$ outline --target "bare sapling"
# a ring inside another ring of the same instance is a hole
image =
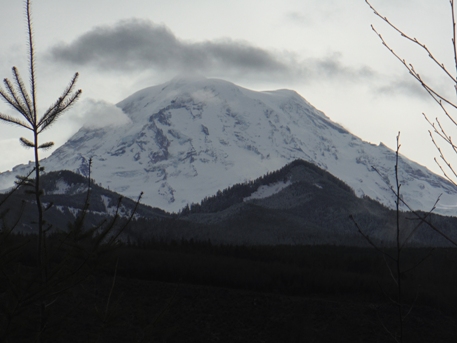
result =
[[[435,209],[436,203],[429,212],[424,215],[419,216],[424,220],[417,220],[418,223],[411,229],[405,230],[402,225],[402,208],[406,203],[401,195],[401,183],[399,178],[400,146],[400,132],[397,136],[395,167],[395,184],[391,188],[392,193],[395,198],[395,220],[394,253],[389,252],[389,249],[381,247],[372,240],[364,231],[351,214],[350,218],[363,238],[383,257],[392,282],[396,291],[394,296],[389,295],[389,292],[382,288],[384,295],[388,298],[389,302],[397,308],[397,326],[396,330],[389,329],[381,319],[382,326],[395,342],[404,342],[404,326],[405,320],[411,312],[414,306],[414,302],[409,304],[404,300],[404,290],[402,282],[406,274],[412,271],[425,261],[432,253],[435,250],[431,247],[426,254],[411,266],[406,267],[402,257],[404,251],[414,234],[422,225],[427,223],[429,217]]]
[[[403,58],[394,50],[373,25],[372,29],[380,39],[382,43],[395,58],[405,67],[408,72],[427,93],[439,107],[442,113],[441,120],[438,116],[432,121],[427,114],[421,113],[431,128],[429,132],[432,142],[438,151],[439,157],[434,159],[445,177],[456,186],[457,184],[457,172],[450,161],[450,157],[444,151],[442,143],[448,146],[452,152],[457,153],[457,146],[454,142],[451,136],[451,130],[457,127],[457,120],[454,113],[457,109],[457,101],[435,87],[421,75],[414,65]],[[383,20],[386,24],[408,42],[419,47],[424,53],[441,72],[450,82],[453,88],[451,94],[457,94],[457,38],[456,17],[455,13],[456,9],[454,0],[450,0],[450,26],[452,34],[451,45],[454,64],[452,69],[448,67],[436,57],[436,56],[425,44],[415,37],[407,33],[389,20],[386,16],[384,16],[367,0],[365,0],[376,16]]]
[[[435,163],[438,165],[444,176],[452,183],[457,186],[457,172],[452,165],[450,161],[450,157],[444,151],[444,147],[440,145],[440,141],[450,148],[452,152],[457,154],[457,145],[455,145],[449,132],[453,129],[457,128],[457,121],[452,112],[457,110],[457,101],[453,100],[428,82],[421,75],[416,69],[413,64],[408,62],[397,53],[386,41],[372,24],[372,29],[380,39],[382,43],[395,58],[406,68],[409,73],[420,85],[440,108],[442,115],[442,120],[437,116],[433,122],[424,112],[422,115],[430,126],[429,134],[432,142],[439,154],[439,158],[434,158]],[[364,0],[373,11],[375,15],[381,19],[392,29],[408,42],[420,47],[424,52],[450,82],[453,86],[453,93],[457,94],[457,32],[455,11],[456,11],[454,0],[449,1],[450,5],[452,34],[451,45],[455,71],[445,66],[426,45],[416,38],[408,34],[384,16],[371,4],[369,0]],[[453,245],[457,247],[457,242],[447,235],[430,221],[427,214],[424,215],[410,207],[403,199],[400,199],[403,205],[423,223],[440,235]],[[448,125],[444,124],[443,120],[447,121]],[[434,206],[439,202],[438,198]]]

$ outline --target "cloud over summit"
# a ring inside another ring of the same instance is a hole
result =
[[[223,40],[192,43],[178,39],[166,26],[154,24],[145,20],[131,19],[120,22],[113,26],[97,27],[82,35],[70,44],[60,44],[53,47],[50,52],[53,59],[57,61],[79,65],[88,65],[105,70],[131,70],[157,68],[167,68],[174,69],[180,72],[197,71],[210,71],[225,68],[241,70],[280,72],[287,72],[288,66],[280,62],[268,51],[240,42],[227,39]]]
[[[97,26],[68,44],[63,43],[53,46],[49,52],[52,60],[70,65],[91,67],[101,71],[115,71],[119,72],[140,71],[166,71],[174,74],[187,73],[200,73],[206,75],[215,75],[224,77],[237,76],[248,77],[256,79],[297,80],[306,83],[314,79],[331,79],[337,77],[347,77],[354,79],[374,77],[363,68],[358,69],[342,65],[339,54],[318,58],[307,58],[299,62],[294,54],[285,52],[279,53],[260,48],[243,41],[228,39],[194,42],[178,39],[170,29],[163,25],[157,25],[148,20],[130,19],[121,21],[111,26]]]

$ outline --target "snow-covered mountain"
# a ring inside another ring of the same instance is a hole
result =
[[[279,168],[296,159],[303,159],[314,163],[349,184],[358,196],[368,196],[390,207],[394,206],[395,199],[390,187],[395,184],[394,173],[395,153],[384,145],[374,145],[363,141],[332,121],[294,91],[284,90],[259,92],[248,90],[223,80],[199,78],[176,78],[169,82],[139,91],[117,104],[131,120],[127,124],[99,128],[83,127],[67,142],[42,162],[47,171],[68,169],[83,174],[87,173],[89,157],[93,160],[92,177],[103,186],[134,199],[144,190],[144,203],[170,211],[178,211],[188,203],[196,202],[230,185],[252,179]],[[457,215],[457,188],[424,167],[402,157],[399,165],[403,196],[413,209],[430,210],[440,194],[442,194],[436,213]],[[4,186],[12,182],[14,175],[24,174],[31,166],[21,165],[0,175],[0,185]]]

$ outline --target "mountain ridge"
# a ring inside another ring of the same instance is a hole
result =
[[[176,78],[169,82],[138,91],[117,104],[130,119],[130,123],[114,127],[90,128],[84,127],[41,163],[49,171],[67,169],[86,175],[89,157],[93,160],[93,178],[99,183],[133,199],[143,190],[145,194],[143,200],[146,204],[169,211],[177,211],[189,204],[200,200],[236,183],[254,179],[279,168],[296,159],[302,159],[313,163],[346,182],[359,197],[368,196],[393,209],[395,200],[390,188],[394,183],[395,152],[381,144],[377,146],[363,141],[316,109],[295,91],[285,90],[259,92],[248,90],[223,80],[200,78]],[[412,208],[429,211],[439,195],[443,194],[437,207],[437,213],[457,216],[457,188],[446,180],[414,162],[400,156],[399,175],[404,198]],[[21,164],[8,173],[0,173],[0,185],[11,183],[15,174],[24,174],[28,167]]]
[[[394,246],[396,237],[396,212],[368,197],[358,198],[350,187],[341,180],[313,164],[303,160],[295,160],[282,168],[251,181],[233,185],[183,209],[176,214],[171,214],[159,209],[140,204],[136,206],[135,201],[125,198],[120,202],[120,195],[104,188],[92,181],[90,193],[86,192],[90,182],[87,178],[69,171],[57,171],[43,174],[42,181],[43,190],[42,201],[46,209],[45,219],[50,231],[68,230],[88,203],[84,224],[85,229],[111,223],[115,214],[119,214],[115,230],[123,230],[118,238],[125,242],[135,242],[139,244],[150,241],[195,241],[237,245],[307,245],[370,246],[349,217],[354,218],[361,229],[378,246]],[[17,224],[15,231],[29,234],[36,233],[36,207],[33,203],[33,198],[24,187],[15,192],[3,206],[4,216],[4,229]],[[417,221],[411,220],[415,216],[407,212],[400,214],[400,237],[410,247],[446,247],[453,246],[443,236],[424,225],[417,227]],[[446,236],[455,242],[457,238],[457,217],[448,217],[432,214],[428,218]],[[132,215],[133,219],[125,229],[126,220]]]
[[[129,232],[133,241],[178,241],[182,240],[209,241],[213,244],[236,245],[324,245],[369,247],[369,243],[358,231],[358,226],[370,240],[379,247],[392,247],[396,246],[397,228],[397,215],[395,211],[367,197],[359,198],[349,186],[329,173],[309,162],[302,160],[295,160],[282,168],[251,181],[234,185],[212,196],[184,208],[174,219],[142,223],[142,226],[135,223]],[[409,212],[401,212],[399,218],[401,243],[409,247],[449,247],[453,246],[443,235],[457,242],[457,233],[454,228],[457,224],[457,218],[431,214],[428,218],[440,230],[441,235],[425,225],[417,225],[417,221],[411,219],[416,217]]]

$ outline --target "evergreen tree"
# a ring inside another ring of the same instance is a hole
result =
[[[32,141],[22,136],[20,139],[20,143],[27,148],[32,148],[34,152],[34,169],[30,175],[34,172],[35,178],[31,179],[27,177],[19,177],[18,181],[21,185],[32,186],[32,190],[28,191],[34,195],[38,212],[37,224],[38,230],[37,258],[38,268],[40,271],[41,284],[46,285],[48,278],[46,264],[46,238],[45,221],[43,217],[44,209],[41,200],[42,190],[40,186],[40,174],[45,169],[40,164],[39,150],[51,148],[55,143],[49,142],[40,143],[39,138],[40,134],[56,122],[57,119],[77,101],[81,94],[81,90],[74,91],[75,86],[78,76],[76,72],[69,84],[58,99],[46,110],[42,116],[39,116],[37,112],[37,89],[35,59],[35,51],[33,35],[31,12],[31,0],[26,0],[25,4],[28,44],[28,52],[30,89],[28,90],[23,81],[17,68],[13,66],[12,71],[13,76],[12,81],[6,78],[4,80],[5,89],[0,88],[0,97],[17,112],[16,116],[0,113],[0,120],[29,130],[32,134]],[[45,315],[45,302],[41,300],[40,307],[40,315],[41,321],[39,331],[43,331],[46,324]]]
[[[38,254],[41,262],[42,256],[44,223],[43,216],[43,208],[40,197],[42,193],[40,186],[40,174],[43,170],[39,163],[39,153],[40,149],[49,149],[55,144],[52,142],[39,143],[39,136],[43,131],[47,129],[68,109],[77,101],[81,94],[81,90],[73,91],[78,77],[78,73],[75,74],[67,87],[57,101],[53,103],[41,117],[38,116],[37,109],[37,105],[35,59],[33,35],[31,15],[31,0],[26,0],[26,17],[28,41],[28,57],[29,61],[30,93],[26,88],[24,83],[16,67],[12,67],[13,78],[13,82],[5,78],[4,81],[5,89],[0,88],[0,95],[4,101],[17,111],[19,115],[18,117],[0,113],[0,120],[26,129],[31,131],[34,139],[31,141],[23,137],[20,138],[20,142],[27,148],[32,148],[34,151],[34,162],[35,180],[27,180],[28,183],[34,186],[33,192],[36,198],[36,202],[38,211],[38,233],[39,237]]]

